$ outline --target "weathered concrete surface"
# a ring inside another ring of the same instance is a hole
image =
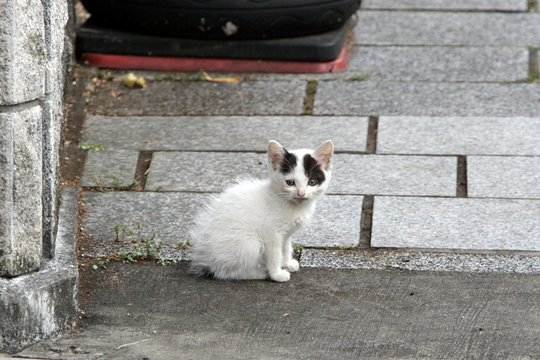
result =
[[[401,359],[440,358],[480,358],[499,359],[540,358],[540,345],[537,340],[540,335],[540,277],[531,275],[442,273],[386,271],[303,269],[293,275],[289,283],[279,284],[266,281],[238,282],[222,282],[204,278],[195,278],[187,274],[187,265],[169,266],[110,264],[106,270],[84,270],[81,275],[82,291],[87,294],[82,305],[88,315],[80,332],[55,341],[43,342],[22,352],[21,356],[56,359],[90,359],[100,357],[110,359],[178,359],[253,358],[290,359],[380,359],[397,358]]]
[[[87,187],[112,187],[119,188],[128,187],[134,184],[134,179],[138,156],[138,152],[129,150],[105,150],[101,151],[89,151],[87,155],[87,159],[84,166],[84,171],[81,180],[81,185]]]
[[[540,198],[540,157],[482,157],[472,156],[467,158],[468,195],[471,197],[493,197],[516,198]]]
[[[368,118],[355,116],[341,117],[262,116],[244,117],[200,116],[188,117],[107,117],[95,116],[86,120],[85,127],[84,142],[99,144],[108,148],[146,150],[226,151],[266,151],[269,140],[274,139],[287,148],[313,148],[325,140],[332,139],[335,143],[336,151],[365,151],[368,126]]]
[[[33,271],[40,267],[42,250],[42,146],[42,128],[41,119],[42,113],[39,105],[22,110],[11,112],[0,112],[0,276],[15,276]]]
[[[463,117],[408,117],[388,117],[384,116],[379,119],[377,153],[420,154],[493,155],[540,155],[540,143],[538,139],[540,132],[540,118],[506,117],[485,117],[481,118]]]
[[[353,74],[370,80],[387,81],[480,82],[495,82],[528,81],[529,52],[526,47],[519,48],[511,47],[450,47],[386,46],[356,46],[352,52],[349,68],[346,76],[353,78]]]
[[[297,80],[286,81],[264,82],[255,81],[243,82],[236,84],[221,84],[205,82],[181,81],[149,81],[144,89],[129,89],[119,82],[108,83],[98,88],[89,104],[88,111],[93,114],[102,114],[127,116],[150,115],[298,115],[303,113],[303,100],[306,82]],[[111,92],[117,95],[112,96]]]
[[[510,14],[488,13],[419,12],[399,11],[359,11],[358,16],[358,25],[355,29],[355,39],[357,44],[388,45],[432,45],[436,46],[453,45],[486,46],[540,46],[540,14],[536,13]]]
[[[12,353],[19,351],[23,348],[42,339],[57,335],[74,328],[78,314],[78,273],[76,253],[78,195],[76,188],[69,188],[64,191],[60,213],[60,218],[54,259],[46,262],[40,271],[11,278],[0,278],[0,312],[3,316],[0,320],[0,351]]]
[[[540,101],[540,84],[512,84],[466,83],[394,82],[390,81],[378,82],[369,80],[360,82],[326,81],[319,82],[318,93],[315,102],[314,115],[370,115],[437,116],[540,116],[540,109],[537,105]]]
[[[409,10],[413,9],[436,10],[486,10],[509,11],[527,11],[528,7],[527,0],[456,0],[452,1],[442,0],[402,0],[398,1],[390,0],[364,0],[362,3],[362,9],[376,9]]]
[[[27,102],[43,96],[45,92],[46,57],[44,19],[44,8],[41,1],[30,1],[20,0],[10,1],[2,0],[0,4],[1,9],[0,14],[0,105],[10,105]]]
[[[418,198],[376,197],[374,202],[373,225],[371,243],[373,247],[397,248],[444,249],[488,250],[509,250],[540,251],[540,222],[540,200],[439,198]]]

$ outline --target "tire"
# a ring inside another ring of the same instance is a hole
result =
[[[196,0],[82,0],[83,4],[92,15],[91,23],[109,28],[159,36],[212,39],[256,39],[294,37],[322,33],[340,28],[359,7],[362,0]]]

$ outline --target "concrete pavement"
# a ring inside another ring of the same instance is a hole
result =
[[[85,310],[80,332],[55,341],[46,341],[22,352],[25,357],[60,359],[373,359],[534,359],[540,354],[540,296],[538,292],[540,277],[535,275],[490,273],[473,275],[454,272],[434,272],[304,269],[294,274],[290,282],[282,284],[260,281],[238,282],[219,282],[212,279],[198,279],[188,275],[186,263],[175,266],[137,265],[116,263],[101,271],[84,271],[81,278],[82,306]]]

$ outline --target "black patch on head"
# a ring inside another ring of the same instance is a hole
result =
[[[312,179],[316,181],[316,185],[319,185],[325,181],[325,174],[320,165],[315,158],[313,158],[310,154],[306,154],[303,159],[304,171],[308,179]]]
[[[280,171],[281,173],[286,174],[292,172],[294,168],[297,164],[297,160],[295,155],[291,153],[290,153],[285,149],[283,149],[284,153],[283,158],[283,160],[281,164]]]

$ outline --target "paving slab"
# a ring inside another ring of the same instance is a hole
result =
[[[486,199],[458,198],[413,198],[391,197],[375,197],[371,243],[372,247],[395,248],[448,249],[482,250],[503,250],[540,251],[540,221],[540,201],[534,200]]]
[[[529,52],[527,48],[505,47],[452,47],[364,46],[358,46],[352,51],[348,74],[356,73],[358,79],[364,79],[386,81],[418,81],[471,82],[496,82],[527,81],[529,68]]]
[[[91,151],[87,152],[87,158],[84,167],[83,175],[81,179],[81,186],[90,187],[127,187],[133,185],[138,156],[138,152],[129,150],[118,150]]]
[[[484,157],[472,156],[467,158],[468,195],[471,197],[491,197],[540,199],[540,157]]]
[[[328,138],[333,140],[337,151],[365,151],[368,126],[368,117],[351,116],[347,117],[291,116],[278,116],[229,117],[217,116],[172,117],[110,117],[94,116],[87,119],[85,125],[84,142],[100,144],[108,148],[139,150],[177,150],[200,151],[267,151],[268,140],[275,139],[288,148],[313,148]]]
[[[342,154],[344,155],[336,155],[335,167],[330,191],[334,193],[374,195],[407,195],[430,196],[456,196],[456,183],[457,159],[453,157],[400,156],[358,155]]]
[[[169,245],[184,244],[189,238],[188,231],[193,225],[193,219],[195,215],[209,199],[209,194],[175,193],[134,192],[84,192],[83,197],[85,209],[83,216],[84,237],[92,243],[92,247],[106,246],[110,243],[134,240],[138,241],[150,239],[160,240]],[[350,247],[358,245],[360,238],[360,220],[363,197],[359,196],[325,196],[319,200],[317,211],[311,223],[295,236],[295,243],[306,246],[329,247]]]
[[[144,89],[128,89],[120,82],[109,82],[98,88],[91,98],[87,108],[89,113],[123,116],[152,115],[245,115],[266,114],[270,115],[291,114],[302,114],[306,85],[305,81],[291,79],[287,81],[260,82],[256,81],[243,82],[236,84],[221,84],[197,81],[148,81]]]
[[[328,192],[332,194],[363,194],[445,196],[456,196],[456,177],[457,161],[454,157],[392,156],[337,154],[334,157],[334,169]],[[251,153],[175,152],[155,152],[153,156],[145,189],[153,191],[219,192],[235,183],[239,179],[248,177],[267,178],[267,155]]]
[[[540,88],[540,84],[505,84],[483,83],[452,83],[369,81],[320,81],[314,108],[314,115],[375,115],[390,116],[394,115],[421,116],[540,116]]]
[[[219,192],[236,183],[239,179],[252,177],[260,179],[268,177],[267,160],[267,155],[258,153],[234,153],[212,152],[155,152],[152,157],[152,161],[149,170],[145,190],[154,191]]]
[[[535,359],[540,357],[540,311],[540,276],[525,274],[478,274],[447,272],[438,273],[399,271],[304,269],[292,275],[290,282],[279,284],[267,281],[224,282],[190,276],[185,263],[174,266],[133,265],[115,263],[102,270],[95,271],[87,268],[81,271],[81,305],[86,314],[79,331],[59,339],[44,341],[25,350],[20,356],[53,359],[178,359],[180,354],[183,359],[292,359],[436,359],[452,357],[458,359]]]
[[[540,13],[466,13],[411,11],[359,11],[358,16],[358,24],[355,28],[355,40],[357,44],[388,45],[427,45],[442,46],[446,45],[457,46],[463,45],[476,46],[540,46]]]
[[[189,240],[188,229],[193,226],[194,214],[209,200],[209,195],[203,194],[169,193],[134,192],[83,192],[83,199],[85,211],[83,215],[84,236],[99,245],[100,243],[113,242],[117,239],[121,241],[154,239],[162,241],[167,244],[182,244]]]
[[[538,139],[540,135],[540,118],[506,117],[391,117],[383,116],[379,120],[377,146],[377,153],[418,154],[450,154],[473,155],[540,155],[540,143]]]
[[[362,211],[363,196],[339,195],[327,195],[318,200],[316,211],[310,223],[293,236],[293,242],[299,245],[309,247],[324,247],[349,248],[358,246],[360,242],[360,223]]]
[[[399,251],[383,249],[355,250],[317,249],[303,249],[300,263],[303,268],[311,267],[318,268],[343,269],[388,270],[427,271],[443,271],[477,273],[486,273],[490,272],[540,274],[540,255],[508,254],[482,254],[449,252],[409,251]]]
[[[366,9],[405,10],[457,10],[480,11],[510,11],[523,12],[528,10],[528,4],[527,0],[456,0],[452,1],[444,0],[402,0],[398,1],[392,0],[363,0],[361,8]]]

